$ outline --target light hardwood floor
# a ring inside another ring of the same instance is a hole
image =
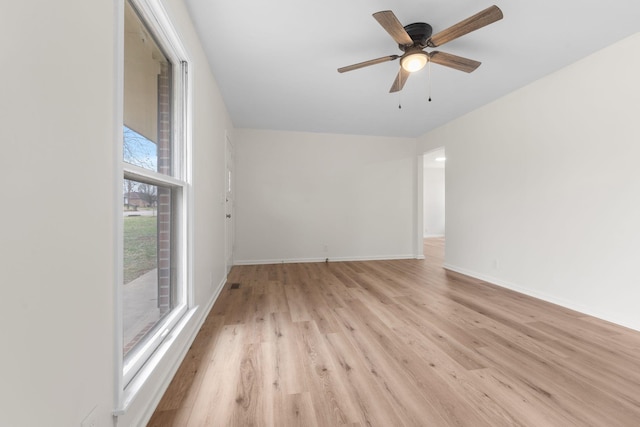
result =
[[[439,239],[425,240],[426,261],[414,260],[238,266],[232,269],[229,280],[148,425],[153,426],[306,426],[384,426],[640,426],[640,333],[442,269],[443,242]]]

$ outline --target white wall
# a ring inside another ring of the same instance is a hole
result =
[[[236,263],[291,262],[300,260],[399,258],[413,257],[416,232],[416,211],[414,203],[416,188],[416,160],[414,139],[252,130],[236,130]]]
[[[424,199],[423,214],[424,212],[423,233],[424,237],[444,236],[445,232],[445,168],[434,168],[426,167],[423,172],[424,187]]]
[[[0,195],[0,264],[3,306],[0,315],[3,328],[0,358],[0,424],[10,426],[76,426],[95,407],[99,426],[113,426],[114,392],[114,307],[116,223],[122,196],[118,194],[114,144],[117,140],[116,93],[116,21],[113,0],[51,2],[38,0],[27,2],[6,2],[0,15],[1,86],[0,173],[3,183]],[[201,308],[189,328],[195,333],[196,324],[224,276],[224,213],[222,203],[225,128],[231,126],[223,104],[181,1],[167,0],[167,6],[193,60],[195,127],[194,131],[195,253],[195,299]],[[142,425],[176,363],[167,363],[166,369],[155,374],[118,426]],[[180,349],[171,349],[169,359],[175,361]]]
[[[447,156],[446,181],[447,267],[640,330],[638,259],[640,251],[640,169],[637,162],[640,157],[640,82],[637,77],[640,73],[640,35],[637,34],[425,135],[418,144],[421,151],[445,145]]]

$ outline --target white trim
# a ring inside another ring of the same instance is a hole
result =
[[[183,152],[186,157],[183,162],[184,170],[184,177],[187,184],[185,189],[186,205],[187,212],[185,228],[184,232],[187,237],[186,246],[187,265],[186,266],[186,285],[187,296],[186,301],[189,307],[193,307],[195,304],[194,292],[195,294],[194,273],[195,269],[194,262],[194,255],[195,251],[194,240],[195,208],[193,182],[193,152],[192,129],[193,119],[192,115],[193,99],[193,79],[188,57],[184,56],[187,62],[182,61],[183,80],[183,100],[187,101],[183,107],[183,139],[184,147]]]
[[[327,257],[322,258],[299,258],[277,259],[255,260],[234,260],[234,265],[252,265],[275,264],[304,263],[317,263],[326,262]],[[328,257],[329,262],[369,261],[390,260],[419,259],[424,259],[424,255],[420,258],[413,254],[408,255],[393,255],[371,256],[349,257]]]
[[[183,61],[190,62],[189,56],[181,41],[182,40],[172,23],[166,10],[161,1],[147,0],[131,0],[136,11],[142,16],[143,20],[149,24],[153,24],[154,30],[158,35],[162,37],[162,48],[170,49],[170,52],[163,52],[170,55],[172,60],[177,64]]]
[[[535,298],[573,310],[586,315],[594,317],[632,329],[640,332],[640,325],[627,322],[626,320],[619,318],[616,314],[605,312],[595,309],[544,293],[530,289],[514,283],[479,273],[446,263],[442,266],[448,270],[481,280],[485,282]]]
[[[116,110],[114,127],[119,142],[116,146],[116,187],[114,208],[116,212],[116,250],[115,317],[114,373],[115,377],[114,415],[123,415],[165,356],[177,369],[189,346],[172,351],[173,344],[179,339],[183,341],[190,320],[198,309],[194,307],[193,222],[192,153],[191,131],[193,98],[192,79],[188,65],[191,61],[162,3],[151,0],[133,0],[129,1],[142,20],[157,37],[157,42],[173,66],[172,85],[174,93],[172,111],[172,128],[174,151],[172,158],[173,177],[123,162],[122,137],[124,94],[124,20],[126,0],[115,1],[116,41],[115,57],[116,71]],[[123,358],[123,293],[122,288],[123,248],[122,178],[129,179],[174,189],[173,205],[178,224],[176,246],[177,265],[180,275],[177,279],[182,303],[171,311],[167,318],[162,321],[143,346],[125,362]],[[171,378],[163,371],[162,381],[168,383]],[[198,326],[189,336],[197,334]]]
[[[124,394],[129,393],[130,384],[134,382],[134,378],[140,375],[140,373],[147,369],[147,365],[155,356],[159,350],[179,326],[188,314],[188,308],[186,302],[171,310],[168,317],[157,324],[157,329],[150,335],[147,334],[148,337],[142,344],[123,365],[123,374]]]
[[[123,292],[121,284],[123,280],[123,228],[122,189],[123,166],[122,162],[123,156],[123,131],[122,127],[124,114],[124,1],[114,1],[114,20],[116,24],[115,37],[114,60],[115,68],[114,72],[116,92],[114,98],[114,117],[113,130],[115,138],[114,144],[114,162],[115,166],[114,183],[114,239],[115,243],[114,266],[114,277],[113,292],[115,313],[114,326],[114,351],[113,358],[114,374],[113,404],[117,409],[122,403],[122,392],[124,388],[122,347],[124,338],[123,301]]]
[[[134,165],[126,163],[123,163],[124,178],[143,182],[147,184],[163,186],[184,187],[186,186],[186,181],[175,177],[147,169]]]
[[[119,416],[124,414],[158,365],[169,351],[176,340],[186,328],[199,307],[195,307],[184,314],[180,316],[179,322],[170,330],[160,346],[156,349],[152,356],[145,360],[144,364],[124,390],[121,406],[115,409],[113,414]],[[174,363],[179,364],[185,356],[181,354]],[[188,347],[180,350],[182,353],[188,351]]]
[[[224,183],[223,202],[225,217],[224,225],[225,227],[225,248],[224,253],[225,271],[229,274],[234,264],[235,224],[235,173],[235,149],[234,144],[229,134],[228,130],[225,129],[225,133],[224,148],[225,152],[224,177],[223,181]],[[229,163],[231,166],[231,187],[229,192]],[[228,207],[227,194],[231,193],[231,203]],[[226,217],[227,214],[231,215],[230,222]]]
[[[414,227],[413,231],[414,239],[414,246],[415,258],[420,259],[424,259],[424,246],[422,237],[424,226],[424,158],[424,154],[418,154],[415,159],[415,185],[413,210],[414,214]]]
[[[226,283],[226,278],[223,278],[219,283],[217,291],[211,297],[205,308],[198,312],[199,306],[193,308],[194,314],[189,317],[198,320],[194,320],[195,324],[192,330],[188,332],[189,334],[184,345],[179,346],[180,351],[171,362],[169,368],[165,370],[166,374],[161,383],[156,389],[148,405],[145,410],[134,423],[134,425],[147,425],[159,403],[169,386],[177,371],[211,311]],[[176,340],[184,331],[180,331],[169,345],[174,345]],[[116,416],[124,414],[126,408],[119,413],[113,412]]]
[[[420,239],[420,252],[422,255],[421,259],[425,259],[424,254],[423,238],[441,237],[445,237],[446,234],[432,234],[424,232],[424,218],[425,214],[424,209],[424,168],[425,170],[424,161],[424,157],[430,153],[440,150],[446,150],[446,146],[440,146],[420,153],[418,157],[420,162],[419,169],[421,171],[418,184],[419,186],[419,193],[420,200],[418,204],[420,218],[419,226],[417,234],[418,236],[423,235]],[[446,216],[446,178],[445,180],[445,214]],[[446,170],[446,165],[442,167]]]

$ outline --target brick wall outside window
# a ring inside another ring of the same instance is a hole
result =
[[[161,316],[169,312],[172,307],[171,280],[171,212],[172,208],[171,197],[171,190],[166,188],[158,187],[158,304]],[[161,71],[158,78],[158,172],[169,175],[171,174],[172,161],[171,150],[171,68],[169,63],[161,62]]]

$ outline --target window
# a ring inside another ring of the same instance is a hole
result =
[[[121,312],[122,338],[121,364],[122,368],[122,389],[126,387],[145,365],[172,329],[187,311],[189,286],[187,231],[189,181],[186,130],[187,63],[184,54],[172,32],[159,23],[168,21],[158,18],[159,11],[146,0],[124,1],[124,48],[122,170],[122,280],[119,291]]]

